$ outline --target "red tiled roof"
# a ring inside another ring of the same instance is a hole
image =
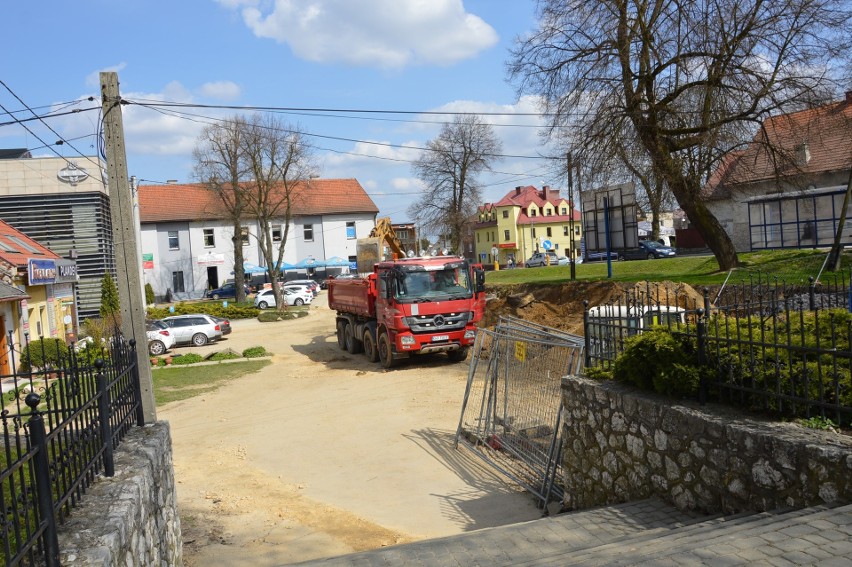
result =
[[[203,184],[169,184],[139,186],[140,222],[158,222],[221,219],[229,218],[227,212],[218,196]],[[378,208],[356,179],[313,179],[298,183],[291,199],[292,215],[297,216],[354,213],[378,213]]]
[[[731,186],[764,181],[780,176],[809,175],[845,171],[852,167],[852,101],[845,100],[802,111],[771,117],[764,122],[762,129],[757,132],[749,146],[743,150],[729,153],[710,177],[704,193],[711,198],[725,198]],[[809,157],[807,161],[798,161],[806,146]]]
[[[61,257],[40,244],[23,233],[15,229],[10,225],[4,221],[0,220],[0,260],[4,261],[19,268],[27,266],[28,259],[32,258],[39,259],[60,259]],[[29,251],[27,247],[34,249]],[[26,247],[21,245],[22,242]]]

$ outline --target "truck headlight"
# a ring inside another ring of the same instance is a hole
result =
[[[475,338],[475,330],[466,330],[464,334],[464,339],[470,340]]]
[[[414,345],[416,342],[414,336],[409,335],[405,335],[401,337],[400,341],[402,345]]]

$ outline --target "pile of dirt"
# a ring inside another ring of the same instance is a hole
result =
[[[496,286],[488,290],[489,294],[482,326],[489,327],[496,325],[501,315],[508,315],[576,334],[583,334],[583,316],[586,300],[589,307],[605,304],[617,304],[623,302],[628,294],[634,296],[650,296],[655,302],[689,308],[701,307],[703,303],[703,293],[686,284],[667,281],[626,283],[603,280],[571,282],[556,285],[522,284],[507,286]]]

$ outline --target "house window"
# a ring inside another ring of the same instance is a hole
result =
[[[534,209],[529,209],[529,216],[532,217],[536,217],[537,215],[537,211]]]
[[[179,235],[178,231],[168,231],[168,241],[170,250],[179,250]]]
[[[569,236],[569,227],[567,226],[563,226],[563,235],[565,236]]]
[[[502,210],[502,217],[505,219],[509,218],[509,212],[508,210],[504,210],[503,212]]]
[[[552,237],[552,229],[551,227],[547,227],[546,230],[547,237]]]
[[[533,227],[531,230],[531,232],[532,238],[536,238],[536,229]]]
[[[552,209],[549,208],[544,210],[546,211],[544,212],[545,216],[552,216]]]
[[[347,239],[356,239],[356,226],[354,221],[350,221],[346,223],[346,235]],[[398,234],[399,239],[404,237]]]
[[[241,227],[240,231],[241,233],[241,242],[242,246],[248,246],[249,244],[249,231],[248,227]]]
[[[275,242],[280,242],[282,239],[282,229],[281,225],[276,225],[272,227],[272,241]]]
[[[505,241],[509,241],[510,239],[510,231],[508,230],[504,230],[504,239]]]
[[[184,277],[183,271],[172,272],[172,281],[173,279],[172,287],[172,291],[176,293],[181,293],[185,292]]]
[[[567,215],[567,209],[566,207],[562,207],[561,210],[561,215]]]
[[[480,233],[477,233],[476,236],[476,240],[478,244],[480,241]]]
[[[579,236],[580,234],[580,228],[579,226],[575,226],[575,235]]]
[[[303,233],[304,241],[309,242],[313,241],[314,237],[313,230],[313,225],[311,224],[304,225]]]
[[[204,228],[203,231],[203,241],[204,247],[209,248],[215,246],[215,242],[214,231],[212,228]]]

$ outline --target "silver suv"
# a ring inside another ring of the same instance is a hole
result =
[[[210,316],[203,314],[190,314],[188,315],[180,315],[163,318],[162,320],[169,328],[175,336],[175,344],[190,344],[196,346],[204,346],[209,342],[213,342],[222,338],[223,335],[221,325]]]

